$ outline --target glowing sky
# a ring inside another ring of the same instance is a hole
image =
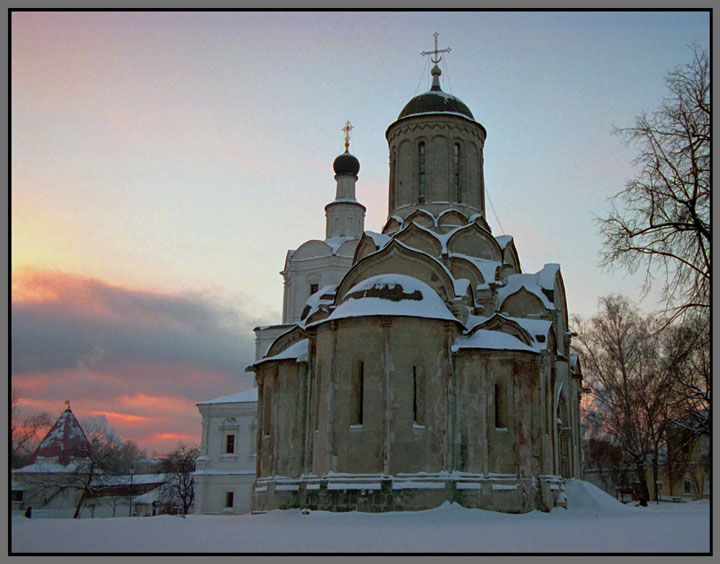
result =
[[[280,322],[284,255],[307,239],[324,237],[324,205],[334,198],[333,157],[342,152],[344,120],[353,122],[351,149],[361,164],[356,196],[367,208],[366,229],[381,231],[387,212],[387,145],[383,133],[412,96],[429,88],[428,67],[419,52],[433,48],[432,32],[440,33],[440,46],[453,48],[444,61],[443,88],[461,98],[489,132],[485,147],[486,187],[497,217],[487,207],[493,232],[513,234],[524,271],[536,272],[547,262],[561,263],[570,311],[591,316],[600,296],[619,291],[638,300],[641,278],[597,269],[600,238],[592,218],[608,210],[607,200],[632,176],[635,150],[610,133],[612,126],[630,126],[635,115],[659,106],[666,71],[691,59],[690,44],[709,45],[709,16],[705,13],[564,13],[560,12],[380,13],[13,13],[11,18],[12,378],[27,411],[48,410],[54,418],[69,398],[78,417],[102,414],[121,436],[151,450],[165,451],[179,441],[199,442],[201,420],[194,403],[251,386],[245,367],[253,361],[253,326]],[[653,294],[641,304],[653,310]]]

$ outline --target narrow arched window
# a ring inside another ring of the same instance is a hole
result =
[[[495,382],[495,428],[507,428],[506,415],[506,402],[505,387],[502,382]]]
[[[354,361],[352,375],[352,383],[350,413],[350,425],[363,425],[363,408],[364,386],[364,361]]]
[[[460,145],[457,143],[454,144],[453,167],[453,181],[455,201],[459,203],[461,202],[460,179]]]
[[[417,425],[425,425],[425,410],[424,399],[425,395],[424,390],[424,380],[421,371],[418,366],[413,366],[413,423]]]
[[[419,163],[419,198],[422,203],[424,201],[425,193],[425,142],[420,142],[418,147]]]

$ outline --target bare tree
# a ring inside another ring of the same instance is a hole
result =
[[[704,315],[695,315],[690,317],[682,324],[667,328],[664,332],[663,338],[668,358],[668,368],[674,375],[678,394],[673,409],[673,415],[675,425],[687,431],[684,435],[689,442],[695,441],[701,436],[710,434],[711,383],[710,342],[710,319]]]
[[[83,510],[88,502],[102,495],[104,489],[118,484],[116,476],[125,474],[133,463],[145,454],[131,441],[123,442],[114,430],[103,421],[89,420],[85,419],[82,425],[90,442],[88,447],[75,449],[70,455],[73,459],[64,472],[41,472],[24,476],[24,481],[31,492],[42,491],[47,504],[56,497],[74,491],[79,493],[73,518],[80,518]],[[115,513],[115,502],[113,502],[113,517]]]
[[[601,436],[593,436],[583,439],[584,459],[586,470],[592,470],[604,484],[606,489],[610,487],[626,487],[630,486],[629,469],[632,463],[626,452],[608,439]]]
[[[99,462],[89,451],[78,449],[71,454],[75,459],[61,471],[56,470],[29,474],[23,474],[23,481],[26,487],[33,496],[42,496],[44,506],[59,496],[68,495],[68,492],[79,492],[73,518],[79,518],[86,501],[96,496],[101,485],[97,478],[102,472]]]
[[[663,295],[670,322],[692,311],[709,311],[711,259],[710,195],[711,189],[710,172],[711,168],[710,153],[711,130],[710,117],[710,78],[708,53],[694,45],[693,60],[688,64],[674,69],[665,77],[669,95],[655,112],[638,116],[633,127],[615,129],[627,142],[638,145],[640,152],[634,163],[642,167],[638,177],[628,182],[624,190],[613,196],[610,216],[599,220],[604,240],[603,265],[621,265],[634,272],[643,265],[646,269],[646,288],[650,287],[658,269],[664,279]]]
[[[600,312],[587,322],[574,318],[578,337],[576,343],[585,363],[585,378],[592,392],[593,404],[586,415],[590,421],[628,455],[641,487],[641,504],[646,505],[650,495],[645,474],[646,465],[652,464],[656,483],[661,450],[668,421],[668,407],[672,402],[674,391],[673,380],[662,359],[659,334],[653,330],[654,319],[641,316],[634,305],[620,295],[600,299]]]
[[[162,502],[166,504],[176,504],[180,506],[183,515],[187,514],[194,500],[194,482],[192,474],[196,466],[196,460],[200,451],[199,447],[179,444],[174,450],[166,455],[162,463],[163,472],[168,475],[167,485],[163,489],[163,497]]]
[[[49,427],[51,423],[50,416],[46,413],[42,413],[26,416],[22,416],[20,412],[21,399],[17,391],[14,388],[11,393],[11,468],[17,468],[26,463],[27,459],[35,449],[40,437],[40,432]]]
[[[105,474],[127,474],[134,463],[145,455],[145,451],[141,450],[134,442],[122,440],[113,427],[108,426],[104,418],[83,418],[80,422],[92,447],[93,454]]]

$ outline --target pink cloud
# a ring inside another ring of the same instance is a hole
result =
[[[103,416],[123,439],[136,441],[141,447],[160,452],[172,448],[180,439],[189,443],[199,443],[201,419],[195,403],[249,387],[251,378],[243,376],[244,368],[253,361],[252,321],[238,311],[212,302],[203,296],[165,294],[125,288],[74,274],[26,269],[12,275],[11,366],[12,386],[19,392],[25,412],[47,411],[52,418],[58,416],[69,399],[76,416]]]

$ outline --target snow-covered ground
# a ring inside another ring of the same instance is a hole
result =
[[[568,510],[556,508],[551,513],[533,512],[520,516],[465,508],[451,503],[428,511],[382,514],[313,512],[304,516],[299,510],[275,511],[253,516],[164,516],[141,518],[90,519],[36,519],[12,518],[12,553],[114,552],[205,553],[287,552],[292,553],[342,552],[408,553],[454,552],[458,553],[527,552],[640,552],[710,552],[710,504],[706,501],[686,503],[665,503],[642,508],[622,504],[587,482],[572,480],[567,485]]]

